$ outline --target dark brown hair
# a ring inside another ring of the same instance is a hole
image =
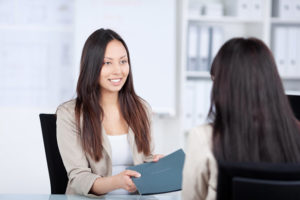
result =
[[[214,79],[211,100],[211,106],[209,115],[213,122],[213,149],[217,160],[244,162],[264,162],[275,163],[300,162],[300,131],[285,94],[282,84],[272,53],[264,43],[260,40],[253,38],[246,39],[242,38],[235,38],[230,40],[223,45],[212,63],[211,74]]]
[[[150,124],[148,112],[144,101],[136,95],[133,85],[133,81],[131,69],[130,58],[128,48],[126,44],[120,36],[114,31],[107,29],[99,29],[90,35],[85,43],[82,53],[80,67],[80,73],[77,84],[77,94],[75,112],[77,125],[81,139],[83,149],[96,161],[99,161],[102,157],[102,137],[101,124],[103,117],[103,110],[99,104],[99,100],[101,97],[101,90],[99,84],[99,79],[104,58],[106,47],[109,42],[113,40],[117,40],[121,42],[126,49],[130,70],[125,84],[119,92],[118,97],[122,115],[129,127],[133,130],[138,151],[142,152],[147,156],[150,152]],[[82,116],[82,128],[80,123]]]

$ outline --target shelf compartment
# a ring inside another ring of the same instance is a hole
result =
[[[207,71],[186,71],[186,77],[189,78],[206,78],[210,79],[211,77],[209,72]]]
[[[275,17],[272,17],[271,19],[271,23],[274,24],[284,24],[291,25],[289,24],[294,25],[292,24],[300,25],[300,20],[298,19],[283,19]]]
[[[217,17],[201,16],[190,15],[189,17],[188,15],[188,20],[193,21],[199,22],[222,23],[263,23],[263,19],[249,19],[236,17],[230,16],[221,16]]]

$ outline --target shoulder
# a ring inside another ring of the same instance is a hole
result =
[[[216,166],[211,146],[212,140],[212,129],[211,125],[207,124],[193,128],[189,133],[186,156],[184,167],[183,176],[183,190],[182,192],[184,199],[206,199],[207,194],[210,186],[214,188],[215,183],[214,176],[216,170]]]
[[[209,124],[204,125],[193,128],[189,134],[188,147],[188,151],[187,156],[189,160],[193,163],[192,165],[195,169],[197,174],[200,176],[198,181],[203,180],[213,188],[215,188],[216,182],[217,167],[217,163],[213,151],[213,127]]]
[[[151,115],[152,113],[152,109],[149,103],[148,102],[141,98],[140,99],[140,100],[142,104],[142,105],[147,113]]]
[[[194,128],[189,132],[188,136],[189,140],[188,138],[189,147],[191,145],[195,146],[194,145],[199,147],[200,144],[203,147],[207,147],[210,149],[212,146],[212,127],[210,124],[206,124]]]
[[[71,134],[65,134],[68,133],[77,133],[77,125],[75,115],[75,108],[76,100],[74,99],[71,100],[66,102],[58,106],[56,113],[57,121],[56,119],[57,131],[57,136],[58,138],[65,137]]]
[[[59,105],[56,111],[56,114],[73,113],[75,112],[76,99],[71,99],[73,100],[70,100]]]
[[[75,108],[76,103],[76,99],[71,99],[73,100],[70,100],[61,104],[58,106],[57,110],[74,110]]]
[[[203,167],[199,167],[203,169],[207,167],[207,164],[215,159],[213,154],[212,147],[212,128],[209,124],[205,125],[199,126],[191,130],[188,136],[187,151],[187,158],[192,161],[191,162],[195,163],[192,165],[197,166],[201,166]]]
[[[67,121],[75,121],[75,111],[76,99],[72,99],[72,100],[65,102],[58,106],[57,111],[56,109],[57,122],[62,121],[60,120]]]
[[[150,121],[152,121],[151,118],[152,120],[153,113],[152,109],[149,103],[143,99],[139,97],[139,100],[142,106],[142,107],[146,113],[147,116]]]

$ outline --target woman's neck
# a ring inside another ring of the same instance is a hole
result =
[[[110,107],[114,106],[112,107],[118,106],[119,102],[118,104],[118,92],[113,92],[115,93],[109,92],[104,92],[104,90],[101,94],[100,105],[103,107]]]

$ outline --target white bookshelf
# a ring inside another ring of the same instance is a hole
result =
[[[205,71],[187,71],[186,73],[186,77],[189,78],[203,78],[210,79],[211,77],[209,72]]]
[[[281,19],[277,17],[272,17],[271,19],[271,23],[274,24],[278,24],[293,25],[300,25],[300,18],[298,19]]]
[[[236,17],[230,16],[224,16],[216,17],[204,16],[188,15],[187,18],[188,21],[202,22],[207,23],[216,23],[220,24],[225,23],[238,23],[236,24],[243,23],[263,23],[262,19],[254,19],[248,18],[248,19]]]
[[[233,37],[256,37],[264,41],[273,52],[274,35],[272,31],[276,26],[280,26],[288,28],[291,27],[300,27],[300,18],[290,18],[286,19],[272,16],[272,8],[273,0],[262,0],[262,13],[261,17],[241,17],[229,15],[224,11],[224,16],[206,16],[189,11],[191,7],[189,5],[190,1],[197,2],[197,0],[181,0],[179,5],[181,9],[180,12],[181,19],[180,23],[181,31],[180,33],[181,37],[181,57],[180,61],[181,69],[181,84],[180,115],[182,123],[182,132],[186,133],[188,129],[185,123],[188,110],[195,112],[196,108],[187,108],[190,104],[186,99],[190,92],[189,89],[194,87],[192,83],[206,84],[211,82],[209,71],[188,70],[188,44],[189,24],[196,24],[200,26],[217,26],[222,28],[223,32],[223,42],[224,42]],[[296,66],[299,68],[299,74],[291,74],[285,75],[281,74],[281,77],[287,92],[291,90],[300,92],[300,66]],[[204,117],[206,113],[194,113],[194,118],[196,114]],[[202,4],[208,3],[211,1],[198,0]],[[210,99],[208,92],[207,94],[201,98]],[[213,2],[219,2],[223,3],[223,8],[225,9],[224,3],[225,1],[212,1]],[[208,109],[207,108],[202,111],[207,113]],[[210,90],[209,85],[207,85],[207,90]],[[193,127],[200,124],[198,123],[193,125]],[[235,1],[231,0],[230,2],[234,3]],[[203,119],[202,123],[206,122]],[[195,86],[196,88],[200,86]]]

